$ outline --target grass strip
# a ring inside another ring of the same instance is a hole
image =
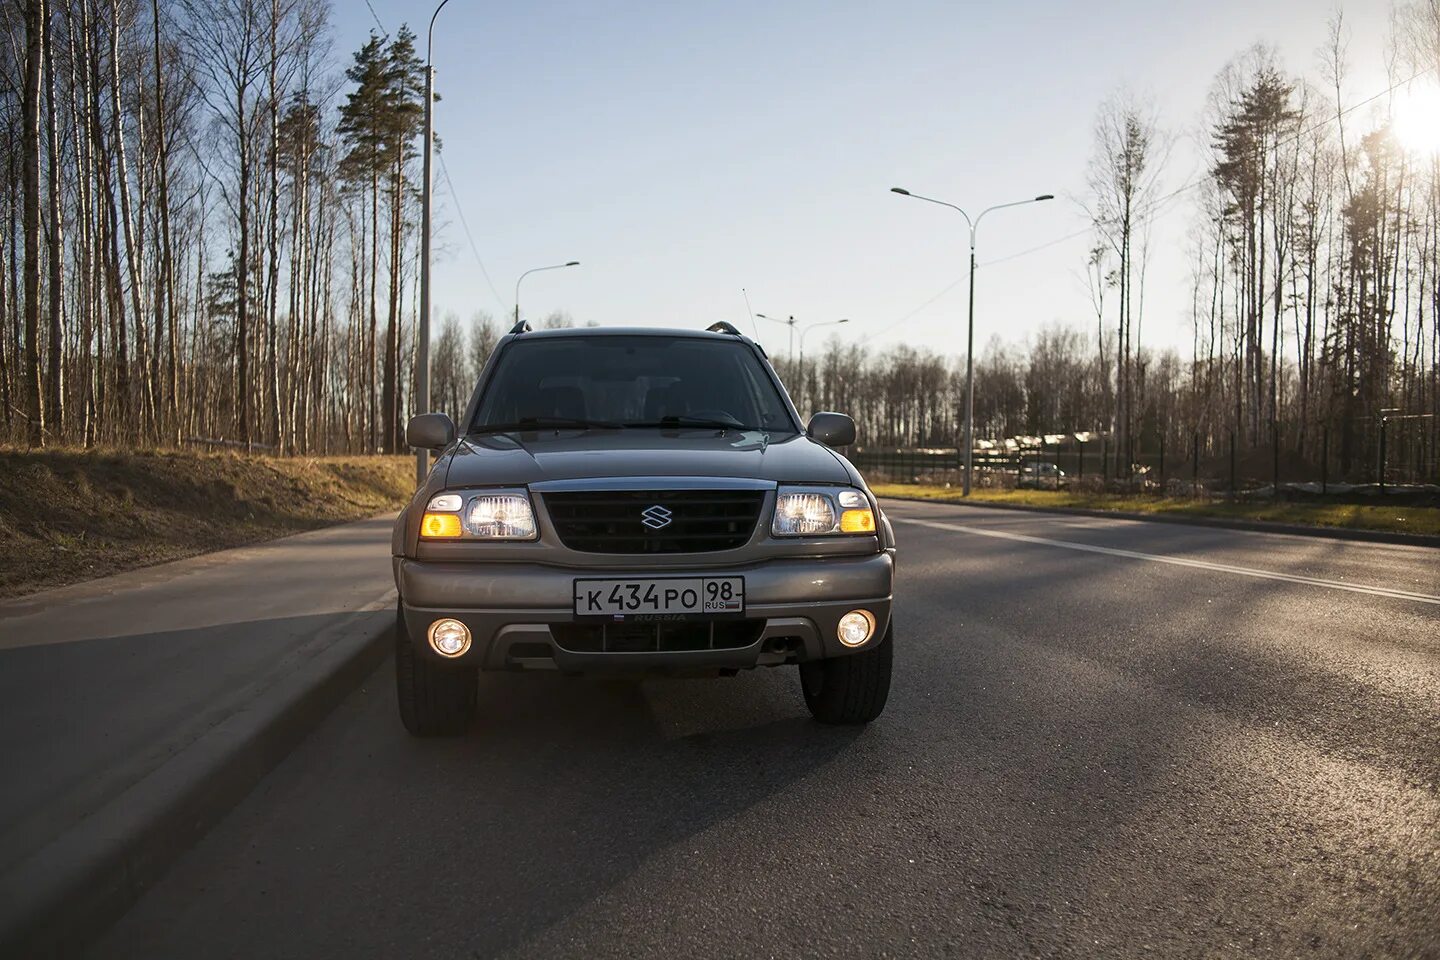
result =
[[[974,489],[970,503],[1030,506],[1040,508],[1074,508],[1144,514],[1239,519],[1332,528],[1440,535],[1440,509],[1425,506],[1289,501],[1235,501],[1164,497],[1149,495],[1060,491]],[[948,502],[963,501],[959,488],[919,484],[880,483],[871,485],[876,495]]]

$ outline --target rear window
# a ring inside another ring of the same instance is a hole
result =
[[[534,421],[541,424],[566,420],[635,428],[659,426],[663,420],[723,420],[742,428],[797,433],[796,425],[776,385],[750,346],[736,341],[660,336],[590,336],[518,339],[508,344],[498,359],[494,375],[486,385],[470,431],[476,431]]]

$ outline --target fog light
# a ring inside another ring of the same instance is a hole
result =
[[[837,631],[838,638],[841,643],[849,647],[856,647],[862,645],[873,635],[875,628],[875,617],[867,610],[855,610],[845,614],[840,620]]]
[[[462,623],[456,620],[447,618],[435,621],[430,627],[428,633],[429,644],[435,652],[448,658],[458,657],[469,649],[471,642],[470,630]]]

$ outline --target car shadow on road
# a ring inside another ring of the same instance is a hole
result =
[[[861,730],[820,726],[807,717],[788,670],[786,676],[748,676],[731,681],[649,680],[488,675],[481,680],[481,711],[470,737],[452,744],[407,744],[416,759],[428,757],[424,803],[438,813],[442,804],[472,799],[474,818],[455,836],[452,826],[416,818],[407,825],[412,841],[449,843],[457,855],[486,863],[485,875],[471,876],[449,905],[435,904],[436,889],[422,862],[391,866],[416,868],[417,898],[410,910],[436,909],[452,918],[468,904],[476,918],[473,940],[465,945],[476,956],[495,956],[514,949],[625,880],[658,853],[746,811],[843,756]]]
[[[116,926],[97,956],[250,956],[282,954],[307,957],[409,954],[422,941],[437,956],[493,957],[524,948],[674,848],[690,854],[688,840],[757,806],[848,754],[864,729],[821,727],[806,714],[793,673],[762,672],[732,680],[637,680],[516,674],[482,675],[479,716],[468,735],[451,740],[414,740],[404,733],[395,714],[392,666],[387,663]]]

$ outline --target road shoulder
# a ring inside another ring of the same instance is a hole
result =
[[[388,522],[362,522],[134,572],[6,604],[0,613],[7,713],[13,725],[0,741],[6,767],[25,773],[5,786],[6,836],[0,868],[0,956],[73,956],[126,909],[385,658],[393,635],[394,593],[389,574]]]

